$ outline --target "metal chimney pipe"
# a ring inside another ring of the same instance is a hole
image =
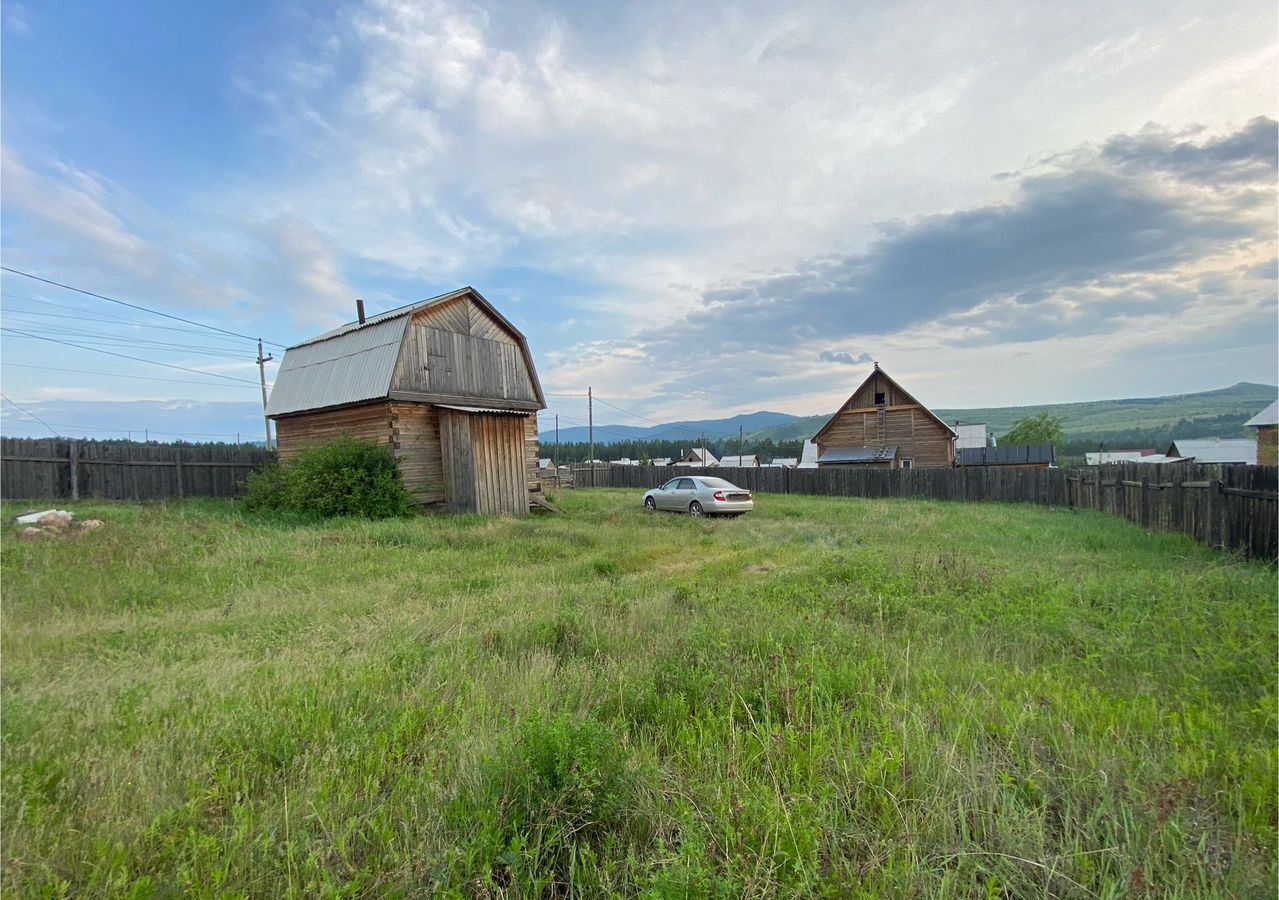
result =
[[[364,305],[364,301],[360,298],[356,298],[357,315],[359,324],[363,325],[366,320]]]

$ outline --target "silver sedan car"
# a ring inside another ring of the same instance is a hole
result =
[[[674,478],[661,486],[647,492],[644,496],[644,506],[648,511],[663,510],[686,512],[693,516],[712,515],[740,515],[753,509],[752,493],[721,478],[697,475]]]

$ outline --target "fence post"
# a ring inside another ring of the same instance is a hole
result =
[[[177,494],[179,498],[184,498],[184,490],[182,468],[182,455],[180,446],[175,446],[175,463],[176,485]]]
[[[69,461],[70,481],[71,497],[72,501],[77,501],[79,497],[78,474],[78,442],[73,440],[69,444]]]

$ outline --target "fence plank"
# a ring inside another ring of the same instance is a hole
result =
[[[186,496],[236,497],[243,494],[245,476],[275,461],[275,452],[253,446],[169,445],[134,442],[66,442],[53,439],[0,438],[0,497],[7,500],[70,499],[154,500]]]

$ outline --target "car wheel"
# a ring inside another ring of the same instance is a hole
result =
[[[646,510],[651,512],[656,510],[656,506],[655,499],[651,497],[646,497],[644,501],[644,506]]]
[[[691,516],[697,517],[701,517],[704,512],[703,508],[699,502],[693,501],[690,505],[688,511]]]

